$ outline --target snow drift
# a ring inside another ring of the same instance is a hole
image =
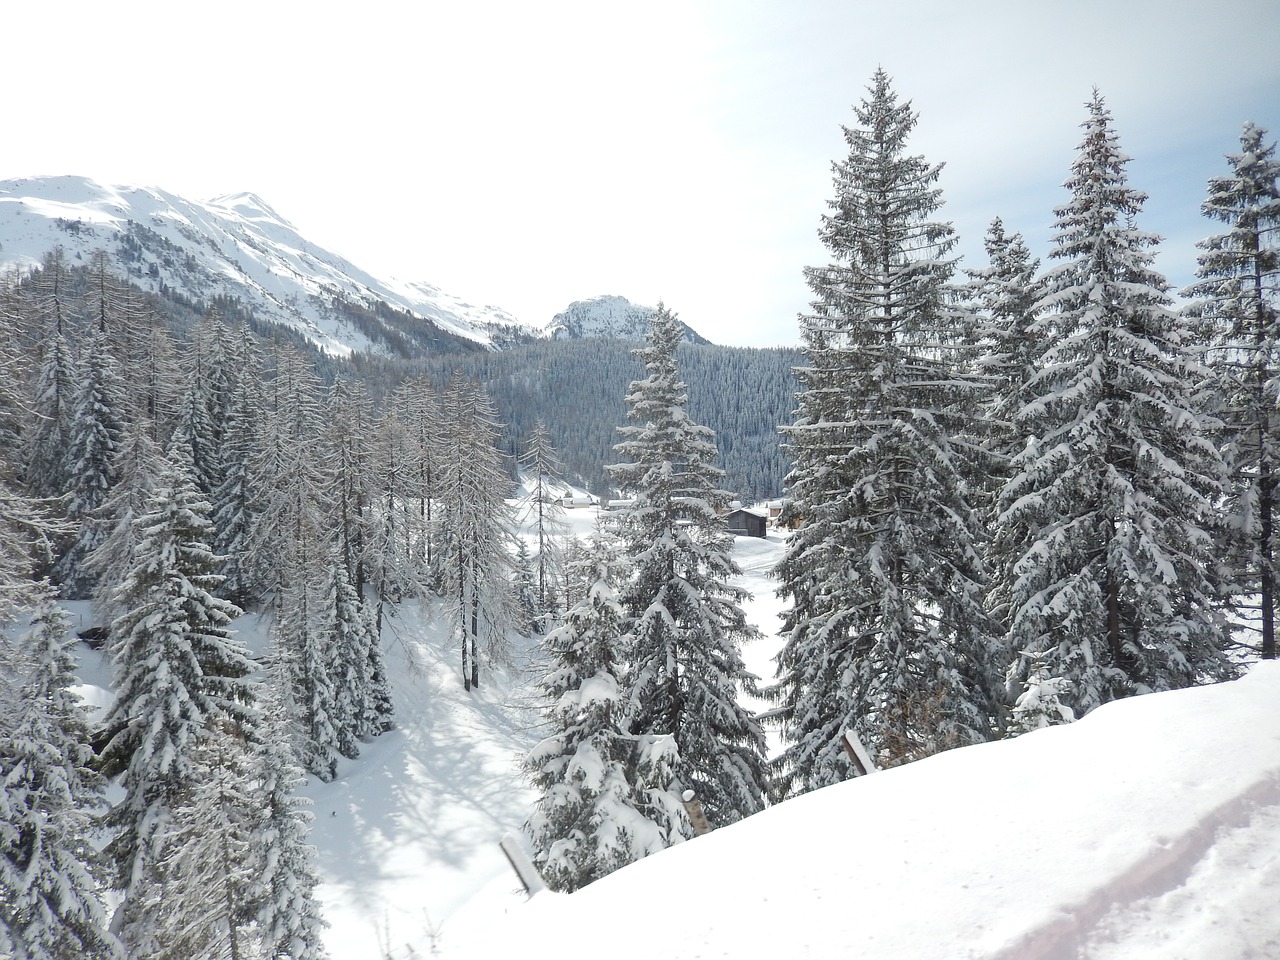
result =
[[[1077,723],[1036,732],[1014,740],[969,747],[815,792],[627,867],[571,896],[545,893],[509,909],[501,924],[459,915],[450,923],[449,956],[560,958],[569,944],[588,944],[613,960],[659,957],[768,957],[983,958],[1019,960],[1146,956],[1203,958],[1280,956],[1280,923],[1273,908],[1280,880],[1280,663],[1262,663],[1236,682],[1125,700],[1104,706]]]

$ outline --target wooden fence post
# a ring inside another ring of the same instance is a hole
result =
[[[877,772],[877,768],[854,730],[850,729],[845,731],[841,738],[841,743],[854,767],[856,774],[862,776]]]
[[[527,894],[531,898],[537,893],[547,888],[536,867],[525,853],[523,848],[515,836],[507,832],[500,841],[500,847],[520,880]]]

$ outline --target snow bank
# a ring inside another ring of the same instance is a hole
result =
[[[1280,853],[1259,866],[1250,835],[1277,837],[1280,815],[1280,663],[1264,663],[1234,683],[1135,698],[1105,706],[1075,724],[1043,730],[1009,741],[966,748],[796,798],[754,817],[626,868],[574,895],[542,894],[482,929],[450,929],[449,957],[561,957],[567,943],[592,944],[611,958],[751,957],[998,958],[1004,960],[1074,960],[1079,956],[1174,956],[1192,958],[1280,956],[1280,922],[1265,904],[1280,892]],[[1214,916],[1218,897],[1233,911],[1202,948],[1187,926]],[[1194,898],[1200,910],[1174,910],[1162,905],[1170,897]],[[1271,885],[1252,899],[1257,915],[1239,894],[1262,883]]]

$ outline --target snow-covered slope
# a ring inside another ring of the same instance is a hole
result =
[[[519,776],[519,759],[539,737],[536,671],[516,664],[483,676],[481,689],[466,694],[459,681],[453,639],[435,611],[410,604],[387,628],[384,641],[397,704],[398,728],[364,746],[361,758],[343,761],[336,782],[309,784],[330,955],[335,960],[440,956],[453,960],[561,958],[582,948],[606,958],[826,958],[856,956],[882,960],[1199,960],[1280,956],[1280,763],[1280,663],[1263,663],[1234,683],[1136,698],[1106,706],[1078,722],[1003,742],[966,748],[809,794],[625,868],[571,896],[542,893],[526,902],[497,842],[525,822],[534,794]],[[736,582],[753,593],[746,612],[764,633],[743,652],[749,669],[769,677],[780,603],[769,575],[786,542],[774,531],[766,539],[738,538],[733,549],[744,574]],[[99,653],[83,652],[84,693],[99,707],[110,701]],[[590,535],[596,510],[566,511],[574,535]],[[238,623],[254,650],[265,649],[261,622],[249,616]]]
[[[449,957],[562,958],[568,944],[587,944],[607,958],[874,958],[878,960],[1091,960],[1280,958],[1280,778],[1280,663],[1269,662],[1234,683],[1140,697],[1107,705],[1074,724],[1040,731],[1018,739],[966,748],[808,794],[618,871],[570,896],[540,893],[529,903],[509,906],[501,923],[492,922],[496,901],[483,901],[452,919]]]
[[[426,283],[404,283],[376,278],[337,255],[308,242],[286,219],[253,194],[243,193],[197,203],[156,188],[105,186],[84,178],[67,176],[0,181],[0,266],[29,266],[59,245],[72,262],[87,262],[93,251],[103,249],[117,258],[137,284],[153,291],[163,286],[193,301],[208,304],[218,296],[237,300],[262,320],[297,328],[324,350],[341,355],[356,349],[386,350],[388,341],[381,333],[389,324],[425,343],[437,334],[458,336],[482,345],[535,334],[499,308],[473,305]]]
[[[656,308],[633,304],[626,297],[607,295],[573,302],[563,311],[555,316],[547,328],[547,334],[554,339],[609,338],[633,341],[643,341]],[[681,321],[685,342],[704,344],[709,342]]]

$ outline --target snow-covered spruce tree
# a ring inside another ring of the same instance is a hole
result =
[[[834,165],[835,197],[819,231],[833,262],[805,269],[814,311],[799,318],[807,363],[796,371],[801,387],[795,421],[783,428],[793,465],[789,478],[795,514],[804,518],[776,571],[787,600],[776,682],[768,691],[782,720],[785,749],[774,765],[779,796],[800,793],[842,780],[853,773],[839,741],[846,730],[854,729],[879,762],[889,765],[988,738],[997,712],[1000,664],[991,663],[992,628],[982,606],[985,583],[976,516],[968,489],[971,413],[978,384],[961,366],[971,321],[956,305],[952,226],[934,219],[943,201],[936,183],[941,169],[908,152],[907,138],[917,119],[909,103],[900,103],[887,75],[879,70],[855,112],[859,125],[844,128],[849,157]]]
[[[336,545],[329,552],[324,602],[319,614],[321,631],[326,634],[331,655],[330,670],[332,676],[334,721],[337,748],[345,757],[358,757],[360,739],[379,735],[392,726],[391,704],[379,643],[356,592],[340,546]]]
[[[983,516],[982,528],[988,532],[997,529],[997,497],[1010,475],[1011,464],[1029,440],[1016,415],[1031,398],[1029,385],[1037,372],[1044,333],[1034,329],[1039,260],[1033,260],[1020,234],[1006,235],[1002,221],[998,217],[991,223],[984,241],[988,266],[965,271],[971,279],[966,292],[976,315],[975,370],[984,383],[980,408],[982,448],[978,461],[981,475],[972,493]],[[985,552],[988,569],[997,569],[1008,563],[1008,550],[1017,548],[1022,531],[1005,528],[1001,538],[988,541]],[[987,596],[987,608],[1003,629],[1007,629],[1008,599],[1002,581],[993,581]]]
[[[1218,400],[1213,411],[1223,422],[1223,445],[1231,476],[1228,510],[1245,546],[1243,557],[1237,561],[1245,593],[1257,596],[1262,657],[1275,658],[1277,475],[1280,471],[1280,419],[1275,410],[1280,397],[1280,279],[1280,170],[1275,143],[1265,144],[1265,131],[1252,124],[1245,124],[1240,151],[1227,156],[1232,173],[1211,179],[1201,212],[1213,220],[1226,225],[1227,231],[1200,242],[1198,281],[1186,293],[1198,299],[1192,310],[1211,325],[1211,359],[1218,377]]]
[[[115,605],[117,590],[125,573],[131,568],[140,532],[137,520],[151,509],[157,480],[163,467],[163,455],[150,438],[149,424],[135,421],[126,425],[115,462],[117,481],[99,511],[104,528],[103,538],[85,561],[89,578],[95,585],[95,610],[100,624],[109,624],[125,611]]]
[[[92,586],[85,560],[104,539],[109,528],[109,520],[99,512],[116,481],[116,456],[123,428],[121,386],[105,331],[89,333],[84,342],[85,360],[82,367],[71,438],[67,516],[77,527],[73,539],[55,565],[55,575],[62,585],[62,593],[71,599],[91,596]]]
[[[108,772],[121,770],[124,795],[105,818],[115,832],[106,849],[116,871],[115,886],[124,892],[120,930],[127,946],[151,941],[146,893],[157,880],[159,864],[176,808],[199,782],[202,769],[193,756],[204,730],[213,725],[247,729],[252,692],[246,679],[253,665],[229,626],[239,609],[214,595],[219,579],[213,572],[217,559],[207,546],[209,535],[208,504],[196,490],[189,450],[181,442],[171,447],[157,482],[151,509],[137,520],[138,532],[132,563],[122,580],[112,604],[123,612],[112,622],[110,643],[114,673],[115,697],[102,723],[109,736],[101,761]]]
[[[296,792],[306,779],[296,760],[290,737],[283,680],[277,676],[268,686],[258,740],[253,744],[252,776],[256,785],[252,826],[253,884],[250,893],[261,943],[265,945],[265,956],[275,960],[325,960],[321,932],[325,925],[314,892],[318,880],[313,863],[314,850],[307,842],[312,815],[306,808],[311,802]]]
[[[117,941],[108,933],[96,875],[99,857],[92,843],[93,815],[103,804],[101,778],[92,770],[87,721],[80,702],[70,688],[75,681],[75,663],[68,636],[69,618],[58,605],[54,591],[47,585],[35,588],[36,600],[30,631],[15,644],[0,642],[0,954],[19,960],[60,960],[71,957],[110,960],[123,956]]]
[[[720,826],[761,810],[766,778],[763,734],[753,715],[738,703],[739,692],[755,693],[755,678],[747,672],[739,652],[742,643],[757,636],[741,608],[746,593],[728,582],[740,572],[732,558],[733,539],[715,511],[732,497],[718,486],[724,473],[713,464],[717,454],[713,432],[689,418],[675,354],[682,332],[674,314],[660,303],[642,348],[633,351],[645,367],[646,378],[632,382],[626,400],[632,425],[618,427],[622,439],[613,449],[626,460],[607,468],[612,478],[634,499],[617,515],[615,527],[631,572],[621,592],[631,635],[623,712],[631,733],[673,735],[679,751],[678,775],[684,787],[696,790],[709,820]]]
[[[545,422],[538,419],[530,436],[521,464],[525,473],[527,492],[524,505],[526,517],[533,529],[536,540],[536,573],[535,580],[537,619],[540,629],[557,614],[558,606],[556,586],[563,561],[561,544],[567,527],[561,498],[565,488],[561,477],[563,470]]]
[[[157,846],[157,861],[139,892],[146,917],[145,933],[132,944],[134,957],[181,957],[185,960],[248,960],[259,957],[252,896],[257,882],[257,839],[251,827],[259,805],[243,733],[232,726],[220,725],[201,730],[191,763],[199,773],[173,806],[170,825]]]
[[[37,324],[46,331],[33,406],[34,420],[24,440],[23,475],[29,491],[41,498],[63,497],[71,485],[71,444],[76,411],[76,400],[80,374],[67,337],[66,270],[62,249],[58,248],[47,256],[42,269],[33,274],[31,284],[35,288],[34,303]]]
[[[1052,259],[1060,262],[1048,271],[1033,330],[1044,349],[1017,422],[1032,439],[1014,461],[1012,475],[1001,493],[998,533],[1009,548],[997,577],[1009,603],[1009,645],[1017,653],[1008,675],[1011,696],[1020,698],[1038,677],[1059,681],[1059,701],[1077,716],[1118,697],[1185,686],[1232,673],[1222,651],[1228,635],[1218,611],[1220,567],[1214,555],[1215,501],[1221,496],[1222,460],[1204,432],[1187,386],[1204,379],[1183,341],[1183,323],[1171,309],[1165,281],[1151,266],[1157,238],[1134,227],[1145,197],[1126,183],[1126,162],[1100,94],[1090,101],[1082,146],[1066,185],[1072,200],[1059,209]]]
[[[441,561],[447,607],[459,639],[464,689],[478,686],[481,647],[491,661],[505,656],[505,636],[516,626],[517,614],[512,588],[511,547],[515,538],[503,494],[510,485],[498,446],[499,430],[492,404],[483,388],[458,375],[450,380],[444,403],[447,435],[444,439],[445,456],[441,471]]]
[[[569,893],[623,866],[691,835],[679,796],[671,789],[670,743],[657,744],[668,752],[655,758],[641,755],[655,741],[629,735],[623,718],[624,692],[620,684],[626,615],[613,587],[620,573],[616,547],[603,535],[596,534],[578,572],[590,585],[582,599],[566,613],[564,625],[548,633],[541,646],[551,665],[540,686],[548,702],[546,718],[552,732],[529,753],[524,766],[541,795],[528,824],[540,873],[552,889]],[[640,780],[642,768],[652,779]]]
[[[214,422],[219,425],[218,448],[222,474],[210,497],[215,531],[213,546],[223,559],[218,571],[224,578],[220,589],[223,596],[244,607],[255,595],[251,547],[256,503],[253,468],[259,451],[259,430],[265,415],[262,407],[259,383],[251,372],[259,367],[256,342],[246,328],[242,327],[215,356],[211,374],[213,381],[211,400]]]

